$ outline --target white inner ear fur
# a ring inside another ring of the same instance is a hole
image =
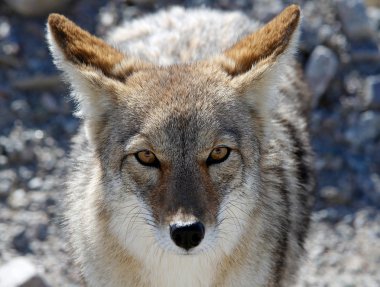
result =
[[[61,49],[52,36],[49,25],[47,25],[47,38],[50,50],[53,56],[54,63],[60,70],[64,72],[64,77],[66,82],[70,83],[71,87],[71,95],[77,105],[74,115],[84,120],[86,136],[92,145],[94,142],[93,136],[94,136],[93,128],[104,113],[112,108],[112,100],[108,95],[107,86],[117,87],[119,83],[107,77],[99,70],[94,67],[85,69],[70,62],[66,58]]]
[[[293,60],[297,49],[300,31],[299,32],[299,24],[297,28],[293,33],[287,47],[283,53],[277,56],[276,60],[271,60],[267,63],[261,64],[266,61],[266,58],[253,65],[250,70],[240,75],[234,77],[231,82],[236,89],[243,91],[243,101],[251,108],[259,113],[260,117],[264,118],[264,123],[270,123],[271,115],[278,105],[279,99],[278,94],[278,90],[284,80],[284,74]],[[267,128],[263,127],[266,135]]]

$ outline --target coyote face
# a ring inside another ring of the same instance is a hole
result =
[[[252,124],[250,111],[241,100],[238,91],[228,85],[229,77],[212,66],[202,65],[190,65],[186,67],[172,67],[143,71],[130,76],[125,85],[127,89],[117,103],[118,107],[107,122],[107,126],[97,138],[112,139],[112,142],[106,141],[104,147],[98,146],[102,163],[117,162],[114,169],[104,163],[105,182],[113,182],[112,186],[106,186],[105,196],[118,203],[109,210],[118,212],[111,218],[122,221],[114,224],[125,234],[131,228],[130,236],[138,229],[137,225],[145,225],[155,234],[157,243],[164,249],[181,254],[195,253],[218,246],[228,234],[228,241],[232,243],[246,225],[244,220],[240,222],[253,208],[251,203],[249,210],[245,210],[244,203],[255,200],[260,182],[258,175],[260,149],[259,144],[261,130]],[[140,221],[134,224],[124,219],[126,215],[120,212],[122,207],[130,202],[129,197],[133,197],[136,204],[134,214]]]
[[[199,258],[232,261],[227,257],[238,251],[243,256],[255,248],[254,262],[283,239],[279,239],[289,215],[289,198],[284,194],[287,184],[293,188],[299,184],[286,179],[296,169],[291,167],[288,174],[279,165],[285,165],[286,156],[279,150],[274,156],[270,150],[276,144],[284,146],[284,153],[294,153],[286,147],[289,142],[281,129],[272,122],[278,117],[273,109],[283,75],[289,72],[292,55],[297,38],[300,13],[298,6],[291,6],[269,23],[218,55],[196,62],[163,66],[130,57],[81,29],[63,16],[51,14],[48,24],[48,38],[55,62],[64,72],[73,89],[73,94],[78,104],[78,113],[83,119],[85,138],[81,148],[87,152],[83,160],[78,152],[78,161],[85,170],[74,170],[75,182],[70,186],[77,194],[71,193],[69,201],[73,206],[68,217],[74,218],[83,206],[83,221],[89,220],[95,226],[83,226],[83,229],[95,234],[96,240],[83,231],[88,242],[103,242],[95,249],[99,251],[109,238],[114,237],[119,245],[133,257],[146,264],[149,256],[157,256],[156,268],[164,258]],[[271,269],[270,254],[261,257],[262,265],[253,270]],[[110,236],[99,239],[98,233],[110,232]],[[120,252],[112,248],[110,258]],[[261,274],[255,282],[266,282]],[[202,261],[203,266],[211,265],[211,261]],[[290,167],[296,161],[291,154]],[[70,225],[82,224],[72,219]]]

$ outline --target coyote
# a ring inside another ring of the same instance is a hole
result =
[[[292,4],[266,25],[260,25],[238,12],[224,12],[205,9],[185,9],[176,7],[113,28],[106,42],[89,34],[61,15],[51,14],[48,19],[47,37],[55,63],[64,73],[72,88],[82,126],[73,141],[72,166],[67,179],[66,226],[75,259],[88,286],[290,286],[295,284],[309,222],[314,181],[311,166],[312,156],[308,138],[306,115],[309,109],[310,97],[294,57],[299,34],[300,8]]]

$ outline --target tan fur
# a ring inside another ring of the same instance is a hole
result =
[[[313,185],[310,150],[305,115],[310,104],[309,94],[292,57],[297,44],[300,15],[299,6],[291,5],[269,23],[254,32],[257,25],[239,13],[225,13],[208,10],[185,10],[177,8],[125,24],[115,31],[114,42],[118,49],[89,34],[61,15],[53,14],[48,19],[48,39],[55,63],[63,70],[72,87],[84,123],[74,142],[72,169],[69,173],[67,192],[67,229],[75,258],[88,286],[291,286],[295,281],[308,225]],[[207,230],[201,243],[187,251],[175,245],[169,234],[169,225],[201,221]],[[207,160],[212,150],[218,146],[229,147],[230,153],[225,162],[209,165]],[[136,158],[136,152],[150,150],[160,162],[158,167],[143,166]],[[243,29],[237,39],[235,27]]]
[[[237,75],[247,72],[252,66],[265,61],[269,58],[271,62],[273,61],[286,50],[299,23],[300,17],[300,8],[296,5],[292,5],[288,7],[279,15],[267,24],[254,33],[244,38],[229,49],[225,53],[226,56],[234,60],[235,64],[232,70],[227,71],[232,75]]]
[[[106,76],[112,76],[112,71],[115,65],[121,61],[124,57],[122,53],[113,48],[94,36],[90,35],[88,32],[81,29],[72,22],[63,16],[58,14],[50,14],[48,21],[51,32],[56,42],[62,50],[68,61],[78,65],[86,65],[95,67],[101,70]]]

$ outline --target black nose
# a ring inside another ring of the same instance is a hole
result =
[[[205,231],[204,225],[200,222],[196,222],[189,225],[178,225],[174,224],[170,226],[170,234],[172,239],[176,245],[187,250],[192,248],[198,246],[204,237]]]

